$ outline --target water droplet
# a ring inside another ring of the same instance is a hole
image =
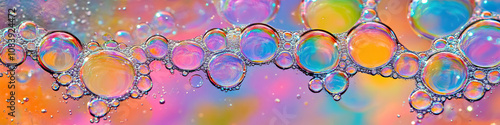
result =
[[[144,92],[148,92],[153,86],[153,84],[151,78],[150,78],[147,76],[140,76],[137,82],[137,85],[136,85],[139,90],[144,93]]]
[[[348,76],[343,72],[336,71],[325,75],[327,76],[323,79],[324,83],[324,87],[327,92],[333,95],[341,94],[345,92],[347,89],[349,85]]]
[[[153,35],[155,36],[152,36],[147,40],[146,45],[147,45],[146,49],[145,49],[150,56],[157,59],[161,59],[167,55],[168,51],[168,41],[165,37],[157,35]]]
[[[434,102],[431,107],[431,112],[436,115],[437,115],[442,113],[444,108],[443,104],[439,102]]]
[[[88,103],[87,104],[89,113],[95,117],[99,118],[104,116],[108,113],[109,109],[108,105],[107,105],[106,101],[100,99],[97,99],[93,100]]]
[[[431,104],[432,101],[430,95],[426,92],[422,90],[417,90],[412,93],[409,100],[411,106],[416,109],[419,110],[424,110],[428,108]]]
[[[470,81],[465,88],[463,94],[465,97],[466,98],[473,101],[481,99],[484,95],[485,89],[483,85],[480,81],[472,80],[474,81]]]
[[[202,86],[203,84],[203,78],[199,75],[197,74],[194,74],[194,76],[193,74],[189,80],[190,84],[193,88],[198,88]]]
[[[33,23],[35,22],[29,21],[23,21],[19,26],[19,34],[21,37],[22,38],[27,41],[34,40],[37,36],[37,31],[38,29],[37,24]]]
[[[488,82],[492,83],[493,84],[499,83],[500,81],[500,72],[497,70],[493,70],[489,72],[487,78]]]
[[[285,69],[289,68],[293,65],[294,61],[293,63],[294,60],[291,53],[287,51],[282,51],[275,59],[275,64],[279,67]]]
[[[77,84],[73,83],[74,84],[70,84],[67,89],[66,93],[73,98],[78,98],[82,97],[83,93],[83,91],[81,87]]]
[[[419,64],[419,60],[418,56],[412,53],[403,53],[396,57],[396,58],[393,65],[394,66],[394,70],[401,76],[405,78],[409,78],[414,76],[418,71],[420,68]]]

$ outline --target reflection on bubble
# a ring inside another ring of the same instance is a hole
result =
[[[408,17],[412,26],[414,30],[425,38],[434,39],[438,37],[442,37],[453,33],[457,31],[468,21],[472,14],[473,10],[473,2],[466,0],[413,0],[410,5],[408,14],[409,13]]]
[[[148,92],[153,86],[152,80],[148,77],[146,76],[143,76],[139,77],[139,78],[137,82],[137,86],[138,90],[140,90],[142,92]]]
[[[109,108],[106,102],[106,101],[99,99],[95,99],[97,100],[93,100],[87,103],[88,109],[90,114],[94,116],[95,117],[99,118],[107,114],[109,110]]]
[[[475,81],[470,81],[466,87],[465,88],[463,93],[464,97],[470,100],[474,100],[473,101],[481,99],[483,97],[485,89],[484,88],[483,84],[479,81],[473,80]]]
[[[37,29],[37,24],[33,23],[35,22],[29,21],[25,21],[20,24],[18,29],[19,33],[19,34],[23,39],[28,41],[29,40],[33,40],[37,37],[37,33],[38,27]]]
[[[476,70],[474,73],[474,78],[481,80],[485,78],[486,76],[485,72],[484,72],[480,70]]]
[[[81,87],[77,84],[72,83],[74,84],[69,85],[67,89],[66,93],[73,98],[79,98],[83,95],[83,91]]]
[[[72,80],[72,76],[68,74],[65,73],[60,75],[57,77],[57,82],[62,85],[68,85]]]
[[[210,61],[208,67],[207,73],[211,82],[217,87],[221,87],[223,89],[231,89],[238,86],[242,81],[245,76],[246,72],[246,66],[242,59],[235,55],[230,53],[222,53],[213,57]]]
[[[338,43],[336,38],[332,35],[324,31],[320,30],[310,30],[302,35],[299,40],[296,47],[295,51],[295,58],[298,65],[303,69],[309,72],[316,73],[325,73],[330,71],[336,67],[339,62],[340,58],[340,52]]]
[[[417,90],[412,93],[409,100],[411,106],[416,109],[419,110],[423,110],[428,108],[431,104],[431,99],[430,95],[426,92],[422,90]]]
[[[145,50],[150,56],[157,59],[161,59],[167,55],[168,51],[168,43],[167,39],[162,36],[157,35],[153,35],[155,36],[152,36],[147,40],[146,45],[147,46]]]
[[[39,56],[38,57],[40,64],[45,70],[53,72],[60,72],[68,70],[73,66],[79,57],[83,49],[81,43],[77,38],[70,34],[66,32],[59,31],[48,33],[48,35],[44,36],[40,44],[38,51]]]
[[[135,45],[137,45],[137,43],[135,43],[135,42],[132,38],[132,37],[129,32],[121,30],[119,31],[117,31],[115,37],[115,39],[114,40],[119,43],[123,43],[130,46]]]
[[[361,1],[357,0],[303,0],[302,5],[301,11],[302,19],[307,27],[314,29],[323,29],[331,33],[339,33],[348,31],[358,20],[361,16],[362,10],[362,5]]]
[[[311,79],[308,85],[311,92],[318,93],[323,89],[323,81],[321,79],[317,78],[312,78],[314,79]]]
[[[461,34],[460,39],[461,40],[460,47],[461,52],[464,54],[471,63],[477,66],[484,67],[490,67],[497,66],[500,62],[500,22],[493,20],[481,20],[471,25]]]
[[[336,72],[329,73],[324,79],[324,87],[327,92],[333,95],[340,94],[341,94],[346,91],[349,85],[348,77],[344,72],[334,71]]]
[[[466,82],[466,78],[468,77],[467,71],[467,67],[465,66],[465,62],[458,56],[454,54],[447,52],[442,52],[436,54],[432,56],[428,59],[424,68],[422,72],[422,78],[426,87],[430,89],[434,93],[441,95],[451,95],[461,90],[464,86]]]
[[[222,17],[232,24],[240,26],[247,25],[251,23],[265,23],[273,19],[279,10],[280,0],[220,0],[219,7],[219,11]]]
[[[496,70],[492,70],[494,71],[490,71],[488,74],[487,78],[488,82],[492,83],[493,84],[499,83],[500,81],[500,71]]]
[[[134,80],[135,73],[132,62],[131,62],[125,58],[126,56],[122,53],[110,50],[105,50],[101,51],[95,52],[85,58],[80,71],[80,77],[82,80],[82,82],[89,91],[93,93],[102,97],[111,98],[116,98],[124,95],[132,88]],[[109,76],[113,76],[113,79],[109,79]]]
[[[154,28],[155,32],[160,34],[164,36],[167,36],[172,34],[176,35],[174,33],[176,29],[175,22],[175,21],[172,14],[170,12],[166,11],[158,11],[154,16],[151,22],[151,26]],[[146,30],[145,28],[144,30]]]
[[[431,112],[436,115],[437,115],[443,112],[444,107],[442,103],[438,102],[434,102],[431,107]]]
[[[137,41],[133,43],[135,44],[132,45],[139,45],[146,41],[148,37],[152,35],[150,26],[145,23],[141,23],[137,25],[136,26],[134,33],[134,37],[135,37]]]
[[[394,66],[396,72],[401,76],[405,78],[409,78],[414,76],[418,71],[420,69],[419,66],[419,60],[418,56],[412,53],[403,53],[399,55],[394,62],[393,66]]]
[[[191,77],[189,80],[190,84],[193,88],[198,88],[202,86],[203,84],[203,79],[200,75],[196,74],[192,76]]]
[[[499,9],[500,4],[500,0],[479,0],[477,3],[483,10],[493,12],[500,13],[500,7]]]
[[[0,52],[0,60],[3,64],[8,65],[18,65],[25,61],[26,57],[25,49],[18,44],[10,43],[9,44],[5,44]]]
[[[275,59],[275,64],[279,67],[283,69],[290,68],[293,64],[293,58],[291,53],[287,51],[282,51],[284,52],[280,52],[280,53]]]
[[[141,47],[137,46],[136,46],[131,49],[132,57],[133,61],[139,63],[143,63],[147,61],[146,53],[145,52]]]
[[[210,51],[216,51],[221,50],[226,48],[227,40],[225,31],[224,31],[221,29],[216,28],[208,31],[206,33],[203,37],[203,40],[205,44]]]
[[[438,50],[443,50],[447,45],[447,41],[443,39],[439,39],[435,41],[434,42],[434,48],[436,48]]]
[[[276,55],[278,47],[279,37],[274,29],[267,25],[263,24],[252,24],[247,27],[242,31],[241,36],[240,45],[240,49],[243,55],[248,59],[253,62],[260,63],[262,63],[270,61]]]
[[[171,56],[173,64],[179,68],[185,70],[194,70],[198,68],[203,64],[204,58],[204,50],[197,44],[193,42],[189,41],[184,41],[174,48],[172,52],[172,56]]]
[[[349,54],[355,62],[364,67],[373,68],[381,66],[387,63],[391,59],[394,54],[396,50],[396,38],[391,29],[384,25],[380,23],[374,22],[366,22],[360,24],[350,31],[348,37],[347,36]]]

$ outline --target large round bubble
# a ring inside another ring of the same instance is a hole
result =
[[[319,30],[312,30],[303,34],[300,38],[296,47],[295,52],[295,58],[298,65],[303,69],[309,72],[316,73],[325,73],[330,71],[336,67],[339,61],[340,57],[340,52],[338,43],[336,38],[332,35],[325,31]]]
[[[464,61],[458,56],[452,53],[446,52],[442,52],[434,55],[428,59],[424,68],[422,71],[422,79],[425,86],[431,90],[431,92],[441,95],[451,95],[459,91],[463,88],[466,83],[466,79],[468,75],[467,72],[467,68]]]
[[[216,51],[221,50],[226,48],[227,40],[225,31],[222,30],[222,29],[214,28],[216,29],[212,29],[208,31],[207,31],[203,37],[203,42],[204,40],[205,44],[210,51]]]
[[[188,41],[184,41],[174,48],[172,52],[172,61],[174,65],[181,69],[186,70],[194,70],[198,68],[203,64],[204,58],[204,50],[197,44],[193,42]]]
[[[168,41],[165,37],[158,35],[153,35],[155,36],[151,36],[146,42],[146,49],[145,49],[148,54],[152,57],[157,59],[161,59],[167,55],[168,53]]]
[[[427,109],[430,105],[431,107],[431,99],[430,95],[426,92],[421,90],[417,90],[412,93],[409,99],[410,103],[411,106],[416,109],[420,110]]]
[[[246,66],[243,60],[241,59],[237,56],[233,54],[225,52],[217,55],[212,58],[209,63],[207,73],[211,82],[216,86],[221,88],[228,89],[236,87],[240,84],[245,76],[246,72]]]
[[[348,76],[343,72],[336,71],[327,75],[324,79],[324,84],[323,84],[326,91],[331,94],[340,94],[344,93],[347,89],[349,85],[349,83]]]
[[[349,33],[347,38],[349,54],[355,62],[364,67],[371,68],[382,66],[390,61],[394,54],[397,46],[396,42],[397,40],[392,30],[383,24],[375,22],[365,22],[367,23],[362,23],[357,26],[351,31]]]
[[[403,53],[399,55],[394,62],[393,67],[394,65],[394,70],[401,76],[405,78],[413,77],[418,71],[420,68],[419,60],[418,56],[412,53]]]
[[[363,9],[362,2],[358,0],[303,0],[302,5],[301,11],[302,19],[307,27],[314,29],[322,29],[327,31],[331,33],[340,33],[348,31],[358,20],[361,16],[362,10]]]
[[[85,58],[80,71],[80,76],[85,87],[91,92],[99,96],[107,98],[117,98],[122,96],[129,92],[132,87],[134,82],[135,74],[134,68],[132,62],[127,59],[125,55],[119,52],[114,51],[110,50],[105,50],[101,51],[95,52]]]
[[[44,36],[40,44],[38,51],[39,56],[38,57],[39,62],[42,68],[48,71],[53,72],[62,72],[68,70],[73,67],[73,66],[80,56],[81,51],[82,52],[83,48],[80,42],[76,37],[69,33],[60,31],[56,31],[47,34],[49,35]]]
[[[422,36],[430,39],[434,39],[440,37],[446,36],[458,31],[468,21],[471,16],[473,12],[473,5],[474,3],[468,0],[413,0],[410,5],[408,18],[413,29]]]
[[[484,67],[490,67],[497,66],[500,62],[500,22],[495,20],[481,20],[471,25],[465,30],[463,32],[460,37],[461,42],[460,45],[460,50],[467,58],[471,63],[477,66]]]
[[[261,63],[270,61],[276,55],[278,47],[279,37],[274,29],[267,25],[263,24],[254,24],[245,28],[241,34],[240,47],[240,49],[243,55],[249,60],[257,63]]]

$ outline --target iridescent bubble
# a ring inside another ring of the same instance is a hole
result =
[[[82,97],[83,93],[83,91],[81,87],[77,84],[73,83],[74,84],[70,84],[67,89],[66,93],[73,98],[78,98]]]
[[[447,41],[443,39],[439,39],[433,42],[435,43],[433,44],[435,49],[439,50],[443,50],[447,45]]]
[[[330,73],[323,79],[324,83],[323,85],[326,91],[329,93],[333,95],[340,94],[344,93],[347,89],[349,85],[348,76],[343,72],[336,71],[331,73]]]
[[[143,43],[147,40],[148,37],[152,35],[150,26],[145,23],[141,23],[137,25],[136,24],[136,28],[134,32],[133,32],[135,39],[136,37],[136,43],[135,41],[133,45],[139,45]]]
[[[293,37],[293,34],[289,32],[284,32],[283,35],[283,39],[286,41],[291,41]]]
[[[60,75],[57,77],[57,82],[61,84],[62,85],[68,85],[72,80],[73,79],[71,75],[65,73]]]
[[[109,49],[114,49],[118,47],[118,43],[117,42],[113,40],[108,40],[110,41],[106,41],[104,44],[104,48]]]
[[[430,95],[426,92],[422,90],[417,90],[412,93],[409,99],[410,105],[414,108],[418,110],[422,110],[426,109],[430,106],[432,101]]]
[[[424,68],[422,71],[422,78],[426,87],[436,94],[443,95],[450,95],[454,94],[462,89],[466,83],[466,79],[468,76],[467,72],[467,68],[464,61],[458,56],[452,53],[446,52],[442,52],[436,54],[432,56],[428,59]]]
[[[132,90],[130,93],[130,97],[131,97],[135,99],[139,98],[140,94],[139,91],[136,90]]]
[[[490,71],[488,74],[487,78],[488,82],[492,83],[493,84],[499,83],[500,81],[500,71],[496,70],[492,70],[494,71]]]
[[[418,33],[424,37],[432,40],[433,39],[446,36],[456,32],[468,21],[471,16],[473,12],[473,5],[474,3],[468,0],[413,0],[409,7],[408,16],[411,25],[414,30]]]
[[[479,0],[477,3],[479,7],[483,9],[482,10],[498,13],[500,13],[500,7],[499,9],[500,4],[500,0]]]
[[[284,52],[280,52],[280,53],[275,59],[275,64],[279,67],[283,69],[289,68],[293,65],[294,61],[293,63],[294,60],[291,53],[287,51],[282,51]]]
[[[295,58],[298,65],[303,69],[309,72],[316,73],[325,73],[330,71],[336,67],[340,59],[340,52],[338,42],[336,38],[328,32],[320,30],[310,30],[302,35],[299,40],[296,46],[295,53]]]
[[[132,57],[133,61],[139,63],[143,63],[147,61],[146,53],[145,52],[141,47],[137,46],[131,48]]]
[[[33,23],[35,22],[29,21],[24,21],[19,25],[18,32],[19,30],[19,35],[25,40],[29,41],[30,40],[34,40],[37,36],[37,31],[38,29],[37,24]]]
[[[242,26],[247,25],[251,23],[260,23],[258,22],[264,23],[268,22],[274,18],[278,11],[280,6],[280,0],[220,0],[218,10],[222,17],[232,24],[235,25]]]
[[[390,28],[383,24],[375,22],[366,22],[358,25],[352,30],[349,33],[347,37],[349,54],[352,57],[353,61],[364,67],[369,68],[373,68],[381,66],[389,62],[393,56],[396,50],[397,45],[396,44],[397,40],[394,34]]]
[[[470,25],[467,29],[463,31],[460,37],[460,50],[471,63],[477,66],[484,67],[490,67],[497,66],[500,62],[500,22],[493,20],[481,20]]]
[[[372,9],[367,9],[363,11],[363,16],[365,20],[370,20],[374,19],[377,15],[376,11]]]
[[[481,99],[484,96],[485,88],[481,82],[476,80],[472,80],[474,81],[470,81],[465,88],[463,93],[464,97],[468,99],[469,100],[473,100],[473,101]]]
[[[301,13],[304,24],[308,27],[312,29],[323,29],[331,33],[340,33],[348,31],[358,20],[361,16],[363,6],[361,1],[357,0],[303,0],[302,3]]]
[[[134,45],[138,45],[139,43],[143,43],[141,42],[135,43],[137,42],[133,40],[132,37],[129,32],[121,30],[119,31],[117,31],[115,35],[115,39],[114,40],[119,43],[123,43],[130,46]]]
[[[310,91],[315,93],[319,93],[323,88],[323,81],[321,79],[317,78],[313,78],[313,80],[312,78],[308,84]]]
[[[287,43],[284,43],[283,48],[287,50],[290,50],[292,46],[293,45],[289,42],[285,42]]]
[[[405,78],[409,78],[414,76],[418,71],[420,68],[419,64],[419,60],[418,56],[412,53],[403,53],[396,57],[396,58],[393,65],[394,66],[394,70],[401,76]]]
[[[168,40],[164,37],[159,35],[156,35],[152,36],[147,40],[146,45],[147,46],[145,50],[150,56],[157,59],[161,59],[167,55],[168,51]]]
[[[100,99],[97,99],[93,100],[87,103],[88,109],[90,114],[95,117],[99,118],[104,116],[108,113],[109,109],[108,105],[107,105],[106,101]]]
[[[481,80],[485,78],[486,77],[486,73],[480,70],[476,70],[474,73],[474,78]]]
[[[29,43],[27,43],[26,48],[27,50],[32,51],[36,50],[36,46],[35,43],[31,42]]]
[[[203,84],[203,79],[200,75],[196,74],[192,76],[191,77],[189,80],[190,84],[193,88],[198,88],[202,86]]]
[[[392,70],[391,67],[384,67],[380,73],[382,76],[387,77],[391,75],[392,74]]]
[[[240,49],[244,57],[248,59],[253,62],[260,63],[264,63],[270,61],[276,55],[278,47],[279,37],[276,31],[271,27],[269,25],[257,23],[258,24],[253,24],[248,26],[242,31],[241,36],[240,45]]]
[[[139,77],[139,78],[137,82],[137,86],[138,90],[140,90],[142,92],[148,92],[150,89],[151,91],[151,89],[153,85],[152,80],[147,76],[143,76]]]
[[[242,81],[245,76],[246,72],[246,66],[243,60],[241,59],[237,56],[233,54],[225,52],[217,55],[212,58],[209,63],[207,73],[211,82],[216,86],[228,89],[226,88],[233,88],[239,85]]]
[[[37,28],[37,30],[38,34],[37,32],[38,36],[36,37],[43,37],[45,34],[46,36],[47,30],[43,28]]]
[[[124,95],[133,87],[135,73],[134,68],[132,62],[126,59],[126,55],[122,54],[122,53],[110,50],[104,50],[92,53],[85,58],[80,71],[80,77],[82,80],[82,82],[89,91],[93,93],[102,97],[109,98],[116,98]]]
[[[179,68],[185,70],[194,70],[198,68],[203,64],[204,58],[204,50],[197,44],[193,42],[189,41],[185,41],[174,47],[171,58],[172,58],[172,63]]]
[[[76,37],[71,34],[67,32],[59,31],[54,31],[43,37],[40,44],[38,51],[39,56],[38,57],[39,62],[42,68],[46,70],[46,71],[59,73],[68,70],[73,67],[73,66],[80,56],[81,52],[82,52],[83,48],[80,42]]]
[[[151,22],[151,26],[156,30],[156,32],[164,36],[167,36],[174,33],[176,29],[175,22],[173,15],[170,12],[166,11],[158,11],[154,16]]]
[[[21,45],[13,43],[9,43],[4,45],[0,53],[0,61],[5,65],[12,65],[16,66],[19,65],[24,62],[26,58],[26,54],[24,49]]]
[[[87,45],[87,48],[92,51],[94,51],[100,48],[100,46],[98,42],[92,41],[93,42],[89,42]]]
[[[6,28],[2,29],[2,40],[7,41],[5,40],[14,39],[16,37],[15,33],[15,29],[11,28]]]
[[[221,29],[217,28],[215,28],[206,32],[204,36],[203,35],[203,40],[205,43],[205,44],[210,51],[215,51],[222,50],[226,48],[227,40],[226,36],[226,32]]]
[[[138,67],[138,69],[139,73],[143,75],[146,75],[150,73],[149,67],[145,64],[141,65]]]
[[[434,102],[431,107],[431,112],[436,115],[437,115],[442,113],[444,108],[443,104],[439,102]]]

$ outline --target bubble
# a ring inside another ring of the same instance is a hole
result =
[[[143,75],[146,75],[150,73],[149,67],[145,64],[141,65],[138,67],[138,69],[139,73]]]
[[[466,83],[467,73],[467,68],[464,61],[458,56],[454,54],[447,52],[442,52],[436,54],[432,56],[428,59],[424,68],[422,72],[422,78],[426,87],[436,94],[443,95],[450,95],[454,94],[462,89]]]
[[[279,67],[285,69],[289,68],[293,65],[294,61],[293,63],[294,60],[291,53],[287,51],[282,51],[275,59],[275,64]]]
[[[348,31],[358,20],[361,16],[362,10],[362,2],[358,0],[303,0],[302,3],[301,13],[304,24],[308,27],[312,29],[323,29],[331,33],[340,33]]]
[[[150,89],[151,91],[151,89],[153,85],[152,81],[149,77],[145,76],[141,76],[141,78],[140,76],[137,82],[137,88],[142,92],[148,92]]]
[[[443,39],[439,39],[435,41],[434,42],[434,48],[438,49],[436,50],[441,50],[445,49],[445,48],[447,45],[447,41]]]
[[[145,23],[141,23],[137,25],[136,26],[134,33],[133,31],[134,37],[138,40],[131,45],[139,45],[146,41],[149,36],[151,36],[151,30],[150,26]]]
[[[207,73],[211,82],[216,86],[218,87],[227,88],[233,88],[239,85],[242,81],[245,76],[246,72],[246,66],[242,59],[235,55],[230,53],[225,52],[217,55],[212,58],[209,63]]]
[[[9,43],[4,45],[0,53],[0,61],[5,65],[15,65],[15,66],[19,65],[24,62],[26,58],[26,54],[24,49],[21,45],[13,43]]]
[[[383,24],[375,22],[366,22],[358,25],[352,30],[349,33],[347,37],[349,54],[352,57],[353,61],[364,67],[369,68],[373,68],[381,66],[387,63],[393,56],[396,50],[397,45],[396,44],[397,39],[391,29]]]
[[[221,0],[219,4],[218,10],[222,17],[229,22],[234,25],[242,26],[257,22],[266,23],[273,19],[277,13],[279,9],[280,5],[280,0]]]
[[[437,115],[442,113],[444,108],[443,104],[439,102],[434,102],[431,107],[431,112],[436,115]]]
[[[136,47],[132,47],[131,50],[132,56],[132,60],[137,63],[145,63],[147,60],[146,54],[144,50],[140,47],[138,46],[134,46]]]
[[[487,78],[488,82],[495,84],[500,82],[500,72],[497,70],[492,70],[494,71],[490,71],[488,74]]]
[[[160,104],[164,104],[165,102],[165,101],[162,97],[159,101]]]
[[[133,40],[132,37],[128,31],[126,31],[120,30],[116,32],[115,38],[114,40],[119,43],[124,43],[124,44],[132,46],[132,45],[136,45],[139,43],[135,43],[137,42]]]
[[[299,40],[296,46],[295,53],[295,58],[298,66],[305,70],[309,72],[316,73],[325,73],[330,71],[336,67],[340,59],[340,52],[338,42],[336,38],[332,35],[325,31],[319,30],[310,30],[302,35]]]
[[[477,22],[476,22],[471,25],[461,34],[460,39],[461,43],[460,44],[460,50],[471,63],[477,66],[484,67],[490,67],[497,66],[500,62],[500,44],[498,44],[500,41],[500,22],[493,20],[482,20]]]
[[[474,78],[481,80],[485,78],[486,76],[485,72],[484,72],[480,70],[476,70],[474,73]]]
[[[500,7],[499,9],[500,3],[500,1],[498,0],[480,0],[476,3],[483,9],[481,10],[489,11],[497,13],[500,13]]]
[[[21,37],[22,38],[27,41],[34,40],[37,36],[37,31],[38,29],[37,24],[33,23],[35,22],[29,21],[23,21],[19,26],[18,30]]]
[[[175,20],[173,16],[170,12],[166,11],[158,11],[154,16],[151,22],[151,27],[153,27],[156,32],[164,36],[167,36],[174,33],[172,32],[175,32],[176,28],[175,24]]]
[[[53,87],[51,88],[55,91],[59,90],[60,85],[58,83],[54,82],[51,87]]]
[[[287,50],[290,50],[292,46],[291,43],[287,42],[285,44],[284,42],[283,48]]]
[[[410,3],[408,14],[408,18],[413,29],[415,31],[422,36],[431,40],[439,37],[443,37],[450,34],[454,33],[460,29],[467,22],[471,16],[473,11],[473,2],[466,0],[415,0]]]
[[[381,72],[381,75],[387,77],[391,75],[392,74],[392,70],[391,67],[384,67]]]
[[[62,85],[68,85],[72,80],[72,76],[68,74],[62,74],[57,77],[57,81]]]
[[[134,98],[135,99],[139,98],[140,94],[137,90],[132,90],[130,93],[130,97]]]
[[[323,81],[321,79],[317,78],[312,78],[314,79],[311,79],[308,85],[311,92],[318,93],[323,89]]]
[[[482,98],[484,94],[485,90],[483,84],[479,81],[473,80],[472,82],[471,80],[465,88],[463,93],[464,97],[470,100],[478,100]]]
[[[349,85],[348,77],[344,72],[334,71],[336,72],[329,73],[324,79],[324,83],[323,85],[326,91],[331,94],[334,95],[340,94],[344,93],[347,89]]]
[[[131,62],[125,58],[126,56],[122,53],[110,50],[105,50],[92,53],[85,58],[80,71],[80,77],[86,88],[91,92],[97,95],[107,98],[116,98],[124,95],[132,88],[134,80],[135,73],[132,62]]]
[[[157,59],[161,59],[167,55],[168,51],[168,42],[166,38],[162,36],[157,35],[153,35],[155,36],[152,36],[147,40],[146,45],[147,46],[145,50],[150,56]]]
[[[117,42],[113,40],[108,40],[110,41],[106,41],[104,44],[104,48],[109,49],[114,49],[118,47],[118,43]]]
[[[76,37],[71,34],[67,32],[59,31],[55,31],[47,34],[41,41],[38,51],[39,56],[38,57],[39,62],[42,68],[46,70],[46,71],[59,73],[68,70],[73,67],[73,66],[80,56],[83,49],[80,42]]]
[[[100,46],[98,42],[90,42],[87,44],[87,48],[92,51],[94,51],[100,48]]]
[[[70,84],[67,89],[66,93],[70,96],[74,98],[78,98],[82,97],[83,93],[83,91],[81,87],[77,84],[73,83],[74,84]]]
[[[416,109],[419,110],[423,110],[428,108],[431,104],[431,99],[430,95],[426,92],[422,90],[417,90],[412,93],[409,100],[411,106]]]
[[[36,46],[35,43],[31,42],[29,43],[27,43],[26,48],[27,50],[32,51],[36,50]]]
[[[104,116],[108,113],[109,109],[108,105],[107,105],[106,101],[100,99],[97,99],[93,100],[87,103],[88,109],[90,114],[95,117],[99,118]]]
[[[171,58],[172,58],[172,63],[179,68],[185,70],[194,70],[198,68],[203,64],[204,58],[204,50],[197,44],[193,42],[189,41],[185,41],[174,47]]]
[[[367,9],[363,11],[363,15],[364,19],[369,20],[370,20],[374,19],[377,15],[376,11],[372,9]]]
[[[289,32],[284,32],[283,35],[283,39],[286,41],[291,41],[293,37],[293,34]]]
[[[346,68],[346,72],[352,75],[356,73],[357,71],[358,70],[354,67],[351,66]]]
[[[203,79],[200,75],[196,74],[192,76],[191,77],[189,80],[190,84],[193,88],[198,88],[202,86],[203,84]]]
[[[206,32],[204,36],[203,35],[203,40],[205,44],[209,50],[214,52],[217,51],[222,50],[226,48],[227,40],[226,36],[226,32],[221,29],[215,28]]]
[[[419,64],[419,60],[418,56],[412,53],[410,53],[406,52],[408,53],[403,53],[401,54],[397,57],[396,58],[393,65],[394,66],[394,70],[401,76],[405,78],[409,78],[414,76],[418,71],[420,68]]]
[[[250,61],[258,63],[262,63],[270,61],[276,55],[278,47],[279,37],[275,30],[273,28],[268,25],[264,24],[253,24],[248,26],[244,29],[243,30],[241,34],[240,47],[241,53],[242,51],[243,56],[250,60]]]

